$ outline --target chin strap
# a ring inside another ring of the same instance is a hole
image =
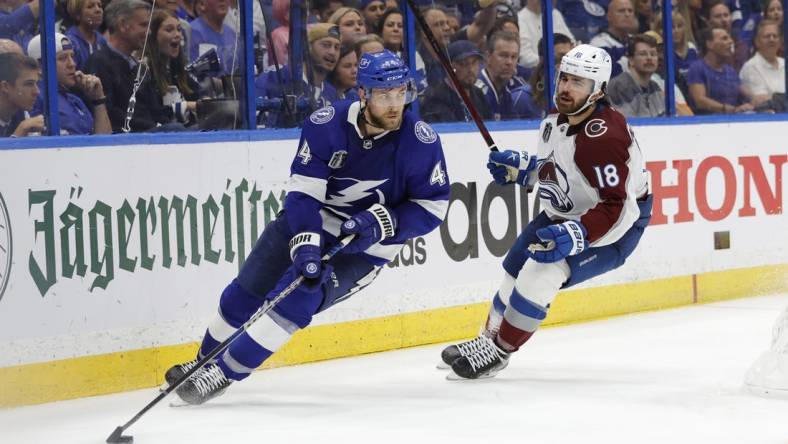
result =
[[[358,120],[363,123],[372,127],[385,130],[386,129],[373,124],[366,119],[365,114],[365,110],[366,108],[363,102],[361,105],[358,116]]]

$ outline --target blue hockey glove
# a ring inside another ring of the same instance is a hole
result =
[[[536,231],[537,236],[544,242],[531,244],[528,248],[534,260],[541,263],[550,263],[558,261],[566,257],[580,253],[589,245],[586,240],[587,230],[580,222],[574,221],[568,221],[563,223],[550,225]]]
[[[342,233],[347,235],[352,234],[357,234],[357,237],[342,250],[347,253],[355,253],[363,251],[386,238],[394,236],[397,226],[397,218],[395,213],[386,207],[376,203],[366,210],[356,214],[342,224],[341,229]]]
[[[333,273],[333,269],[332,265],[325,263],[327,264],[322,264],[319,274],[314,278],[305,278],[299,288],[310,293],[316,292],[321,290],[324,283],[328,281]],[[284,276],[287,278],[286,282],[291,282],[293,281],[303,274],[300,269],[293,265],[287,270]]]
[[[289,242],[290,254],[294,268],[298,273],[309,279],[315,279],[321,275],[322,262],[321,261],[321,234],[312,232],[303,232],[294,236]]]
[[[522,186],[526,186],[528,181],[528,173],[532,171],[536,166],[536,156],[530,156],[524,151],[521,153],[511,150],[507,150],[499,152],[490,152],[487,166],[494,179],[497,184],[502,185],[516,183]]]

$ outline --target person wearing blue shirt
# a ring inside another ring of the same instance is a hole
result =
[[[613,62],[613,70],[610,78],[616,77],[619,74],[627,69],[627,63],[624,57],[627,49],[629,36],[638,31],[639,27],[632,0],[611,0],[607,8],[607,15],[608,27],[602,32],[591,39],[590,44],[593,46],[602,48],[610,55]]]
[[[242,66],[241,56],[242,42],[237,40],[236,33],[228,26],[224,24],[224,19],[228,12],[228,0],[197,0],[197,8],[200,13],[199,17],[191,22],[191,37],[189,54],[192,61],[211,49],[215,49],[219,57],[222,67],[221,75],[230,75],[240,70]]]
[[[201,404],[223,393],[233,381],[243,380],[290,339],[293,333],[308,326],[316,313],[324,311],[372,283],[384,266],[397,256],[407,240],[430,233],[442,223],[448,209],[450,184],[441,143],[437,133],[406,106],[418,96],[407,66],[395,54],[387,51],[363,55],[359,65],[360,100],[341,101],[312,113],[304,122],[301,138],[296,148],[283,212],[267,226],[237,276],[225,289],[220,299],[218,314],[208,327],[198,355],[204,356],[229,337],[261,307],[298,279],[304,279],[291,293],[245,328],[223,353],[190,376],[176,391],[181,400],[190,404]],[[164,377],[172,385],[197,364],[197,359],[171,367]],[[347,245],[326,262],[320,258],[339,242]]]
[[[77,70],[83,69],[85,63],[91,54],[107,46],[107,41],[99,31],[103,21],[103,8],[101,0],[71,0],[67,2],[67,11],[70,17],[74,20],[75,24],[70,27],[66,30],[65,34],[70,40],[73,46],[74,58]]]
[[[34,0],[27,3],[23,0],[8,0],[0,10],[0,38],[6,38],[14,41],[19,44],[21,48],[27,48],[28,43],[36,33],[36,29],[39,12],[39,2]]]
[[[273,67],[258,77],[255,82],[256,96],[264,101],[263,109],[265,114],[263,119],[268,127],[289,127],[296,126],[307,115],[315,110],[329,105],[339,99],[336,89],[327,80],[328,74],[333,71],[337,64],[340,52],[340,38],[338,26],[328,23],[320,23],[308,27],[308,40],[312,66],[312,80],[308,80],[306,65],[300,85],[293,80],[290,65],[277,69]],[[298,109],[288,109],[282,101],[283,97],[292,91],[301,89],[302,94],[297,98],[296,103],[290,103],[286,106],[296,106]]]
[[[723,114],[751,112],[754,108],[743,93],[740,80],[736,71],[728,62],[733,56],[732,44],[733,40],[727,31],[722,28],[714,28],[703,31],[704,57],[693,63],[690,67],[687,80],[690,93],[690,105],[696,114]]]
[[[530,92],[530,88],[525,80],[516,75],[516,69],[520,44],[519,38],[515,34],[505,31],[498,31],[487,39],[487,55],[485,68],[481,70],[476,85],[484,94],[493,116],[495,120],[534,118],[541,116],[540,110],[531,101],[523,100],[518,100],[518,108],[514,107],[513,92],[519,89],[518,98],[524,99],[523,95]]]
[[[77,71],[72,43],[65,35],[56,32],[55,39],[57,79],[58,85],[58,109],[60,133],[66,135],[110,134],[112,129],[107,110],[106,99],[101,82],[98,77]],[[40,61],[41,55],[41,36],[35,36],[28,45],[28,55]],[[30,115],[39,115],[43,113],[43,98],[39,96]],[[86,97],[91,104],[92,112],[81,98],[70,91],[77,91]]]
[[[39,67],[37,61],[22,54],[13,52],[0,54],[0,137],[23,137],[33,135],[40,135],[44,130],[44,116],[29,117],[29,111],[33,108],[36,98],[41,94],[38,86],[39,78]]]

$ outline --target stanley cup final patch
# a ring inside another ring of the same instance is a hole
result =
[[[542,133],[542,139],[544,143],[548,143],[552,130],[552,125],[551,123],[547,123]]]
[[[348,152],[344,150],[340,150],[333,153],[331,158],[328,163],[328,166],[332,169],[338,169],[342,168],[345,164],[347,158]]]

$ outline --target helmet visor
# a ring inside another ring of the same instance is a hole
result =
[[[388,88],[373,88],[367,91],[367,100],[376,107],[392,107],[403,106],[416,100],[418,94],[414,79],[409,79],[406,83],[400,86]]]

